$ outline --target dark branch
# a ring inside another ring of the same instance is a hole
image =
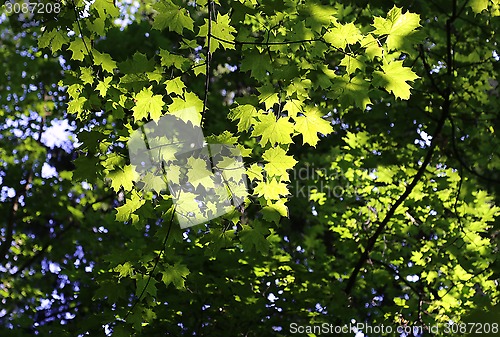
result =
[[[212,30],[212,12],[213,4],[211,0],[208,0],[208,20],[207,43],[207,54],[205,64],[206,68],[205,69],[206,74],[204,95],[203,108],[201,115],[201,121],[200,126],[203,127],[204,118],[207,106],[210,82],[210,72],[211,50],[210,52],[211,44],[211,38],[213,37],[211,32]]]
[[[432,158],[434,152],[437,146],[439,136],[450,113],[451,103],[450,98],[453,73],[454,69],[453,62],[453,47],[451,39],[453,30],[452,26],[457,17],[456,10],[456,3],[454,0],[453,5],[452,14],[446,22],[447,46],[447,70],[448,84],[442,95],[444,101],[442,107],[442,113],[432,137],[432,141],[429,149],[419,169],[409,185],[406,188],[404,192],[391,207],[382,221],[377,228],[375,232],[369,239],[365,249],[361,255],[350,276],[347,282],[345,291],[348,296],[352,291],[356,282],[359,273],[368,259],[379,237],[383,232],[397,209],[407,198],[420,180],[424,175],[427,168]]]

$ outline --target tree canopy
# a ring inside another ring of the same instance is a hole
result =
[[[0,336],[58,336],[272,336],[340,334],[335,328],[355,325],[345,335],[386,336],[462,336],[467,333],[499,334],[500,153],[499,58],[500,2],[496,0],[395,1],[209,0],[42,0],[33,4],[22,0],[7,0],[0,11],[0,181],[0,274]]]

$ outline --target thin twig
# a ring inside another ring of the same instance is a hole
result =
[[[204,99],[203,104],[203,109],[201,115],[201,120],[200,127],[203,127],[204,119],[207,106],[209,90],[210,82],[210,72],[211,50],[210,52],[211,46],[211,38],[213,37],[211,33],[212,27],[212,10],[213,4],[211,0],[208,3],[208,20],[207,43],[207,52],[205,64],[206,68],[205,69],[206,74],[205,83]]]
[[[75,14],[75,16],[78,28],[80,32],[81,38],[87,53],[87,54],[90,58],[92,63],[94,63],[94,58],[92,53],[89,49],[85,41],[82,28],[80,23],[79,14],[77,10],[76,4],[75,4],[74,0],[71,0]]]
[[[172,214],[167,232],[163,241],[161,249],[159,253],[156,258],[155,262],[152,269],[148,274],[146,283],[144,287],[139,295],[136,299],[133,304],[127,312],[123,319],[126,320],[141,299],[149,285],[155,271],[158,265],[160,260],[164,253],[166,248],[166,244],[170,235],[174,217],[176,209],[177,208],[173,207]]]

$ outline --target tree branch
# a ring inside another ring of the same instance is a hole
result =
[[[211,51],[210,52],[211,44],[211,38],[213,37],[211,32],[212,30],[212,12],[213,4],[211,0],[208,0],[208,20],[207,43],[207,53],[205,65],[206,66],[205,70],[206,74],[205,83],[204,97],[203,106],[201,117],[200,127],[203,127],[204,119],[207,106],[210,82],[210,73]]]
[[[350,276],[347,282],[345,289],[346,294],[350,295],[355,285],[359,273],[368,259],[376,243],[378,238],[384,231],[387,225],[398,208],[408,197],[419,181],[423,177],[427,167],[431,160],[437,145],[439,136],[450,113],[451,103],[450,99],[454,67],[453,66],[453,48],[451,39],[452,35],[452,24],[457,17],[456,10],[456,0],[453,4],[452,14],[446,22],[447,64],[447,70],[448,84],[442,95],[444,101],[442,107],[442,113],[432,137],[432,141],[429,149],[419,169],[409,185],[406,188],[404,192],[391,207],[382,221],[377,228],[375,232],[369,239],[365,249],[361,255]]]

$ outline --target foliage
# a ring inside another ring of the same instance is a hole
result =
[[[290,335],[290,324],[340,326],[354,322],[375,325],[443,327],[435,336],[445,335],[446,324],[461,322],[498,303],[500,264],[497,260],[499,239],[500,145],[496,132],[500,127],[497,80],[499,57],[497,53],[500,7],[498,0],[396,3],[356,1],[350,2],[282,0],[195,1],[165,0],[136,2],[100,0],[60,0],[61,13],[6,14],[0,18],[0,61],[5,71],[0,82],[2,217],[0,261],[2,303],[0,333],[11,336],[46,335],[135,336],[194,335],[223,336]],[[165,182],[162,175],[191,178],[195,192],[207,187],[206,166],[195,158],[184,169],[141,178],[127,151],[134,132],[167,116],[173,116],[192,128],[202,128],[208,143],[235,147],[244,158],[249,191],[244,203],[225,215],[183,230],[175,221],[177,204],[167,188],[149,188]],[[74,140],[51,145],[47,139],[63,119],[70,122]]]

